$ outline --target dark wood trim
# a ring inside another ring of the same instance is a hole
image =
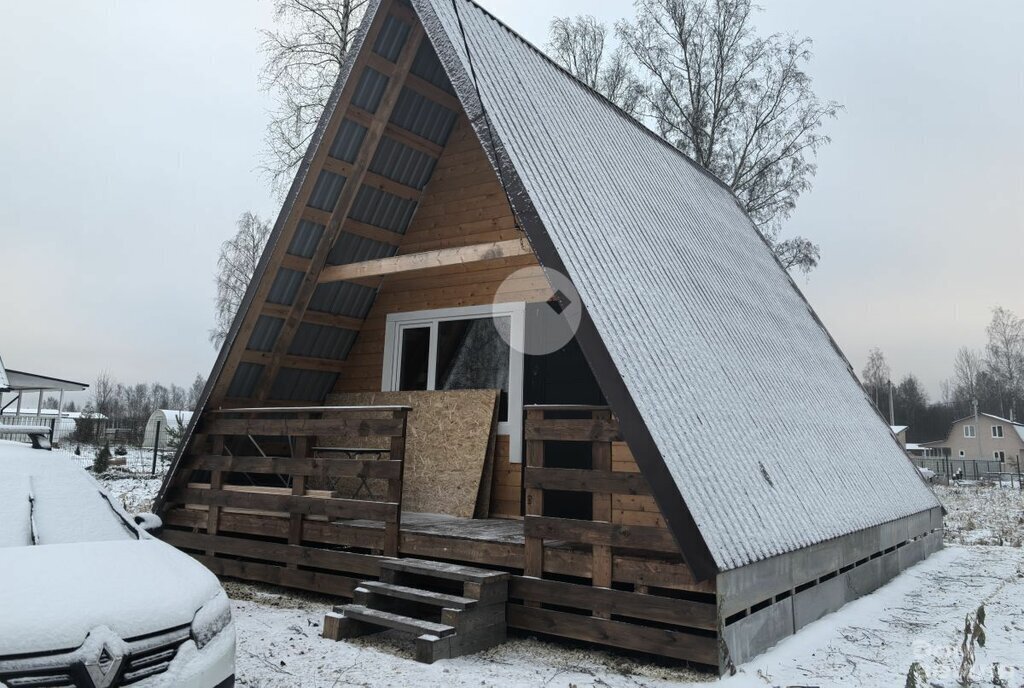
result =
[[[576,542],[591,545],[601,545],[627,549],[672,553],[678,553],[679,549],[671,532],[665,529],[651,526],[637,526],[541,516],[527,516],[524,520],[525,537]]]
[[[508,626],[533,632],[564,637],[664,656],[714,666],[718,664],[718,638],[616,621],[538,608],[509,604],[507,608]]]
[[[524,485],[529,488],[583,492],[598,492],[628,495],[650,495],[652,490],[641,473],[632,473],[586,469],[536,468],[528,466],[524,470]]]

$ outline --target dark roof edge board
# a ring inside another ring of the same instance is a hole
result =
[[[300,165],[291,185],[259,262],[216,360],[203,392],[165,476],[154,502],[153,510],[158,513],[162,509],[168,487],[179,466],[212,395],[213,390],[223,372],[229,354],[235,344],[240,329],[269,267],[271,258],[284,231],[285,226],[294,209],[296,201],[310,171],[314,157],[322,144],[326,132],[337,108],[339,100],[372,25],[377,16],[382,0],[369,0],[363,19],[344,61],[325,108],[321,115]]]
[[[576,335],[582,351],[611,407],[619,418],[621,430],[649,484],[660,509],[689,566],[698,580],[708,580],[720,572],[715,560],[664,461],[657,446],[591,318],[584,302],[580,325]],[[507,190],[512,209],[542,267],[567,275],[567,271],[517,172],[492,128],[470,77],[466,72],[429,2],[412,0],[426,32],[444,66],[486,154]],[[444,50],[437,50],[438,43],[444,45]]]

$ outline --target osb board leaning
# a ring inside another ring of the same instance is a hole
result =
[[[498,390],[453,390],[448,391],[374,392],[346,393],[331,395],[326,403],[334,405],[406,405],[412,407],[408,419],[402,509],[408,512],[437,513],[469,518],[479,515],[477,505],[482,502],[485,516],[489,497],[490,477],[498,395]]]

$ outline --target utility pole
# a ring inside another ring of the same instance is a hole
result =
[[[973,405],[975,425],[975,434],[977,446],[977,458],[979,461],[982,457],[980,425],[979,420],[979,407],[977,397],[973,401]]]

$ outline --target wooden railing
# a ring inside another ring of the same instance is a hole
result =
[[[524,432],[526,443],[526,463],[524,479],[526,498],[524,531],[525,537],[524,575],[540,578],[544,570],[544,540],[553,540],[590,546],[592,554],[591,578],[593,587],[612,588],[613,572],[613,549],[625,549],[678,555],[679,550],[670,532],[664,528],[614,523],[612,517],[613,495],[651,495],[649,485],[641,473],[612,471],[612,444],[621,440],[618,423],[606,406],[527,406]],[[592,518],[587,520],[546,516],[544,506],[545,493],[549,490],[592,493]],[[545,465],[545,445],[547,441],[584,442],[591,444],[591,468],[554,468]],[[594,615],[607,618],[607,610],[595,610]]]
[[[168,494],[168,503],[207,508],[206,536],[218,536],[222,528],[221,516],[224,509],[288,518],[288,545],[302,546],[304,527],[309,516],[319,520],[358,519],[384,523],[379,550],[387,556],[399,556],[406,425],[408,406],[308,407],[232,409],[211,412],[202,424],[192,446],[188,475],[195,475],[195,471],[208,472],[208,481],[191,481],[174,487]],[[372,480],[388,485],[382,499],[360,499],[359,492]],[[359,481],[356,490],[343,497],[339,495],[339,480]],[[336,438],[344,438],[343,446],[318,446],[314,439]],[[369,448],[352,447],[349,439],[357,439]],[[211,542],[206,555],[213,556],[218,548]]]

